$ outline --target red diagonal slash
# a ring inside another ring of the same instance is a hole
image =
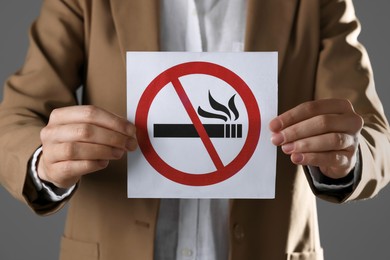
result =
[[[202,141],[212,160],[217,170],[223,169],[224,167],[223,163],[213,144],[197,114],[188,97],[183,87],[178,78],[174,77],[171,81],[178,95],[188,114],[192,122]]]

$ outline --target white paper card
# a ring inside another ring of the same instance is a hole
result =
[[[268,128],[269,121],[277,115],[277,52],[200,53],[178,52],[127,52],[127,110],[128,120],[136,124],[139,147],[137,151],[128,153],[128,198],[275,198],[276,148],[270,141],[271,133]]]

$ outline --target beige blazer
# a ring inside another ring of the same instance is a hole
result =
[[[30,35],[30,46],[24,67],[5,82],[4,99],[0,109],[0,182],[13,196],[26,203],[39,214],[46,215],[59,210],[65,203],[51,203],[39,198],[26,174],[30,157],[40,144],[39,133],[54,108],[76,104],[75,91],[80,85],[84,85],[83,103],[95,105],[121,115],[126,116],[125,51],[159,51],[159,6],[157,0],[101,0],[97,1],[75,0],[45,0],[38,20],[32,25]],[[247,51],[279,51],[279,112],[285,111],[305,101],[316,99],[337,97],[349,99],[365,122],[359,141],[362,164],[362,176],[351,191],[341,195],[320,194],[313,188],[314,193],[332,202],[341,202],[372,197],[389,181],[390,163],[389,127],[380,102],[375,91],[371,68],[365,51],[356,39],[359,29],[350,0],[249,0],[245,47]],[[159,199],[126,199],[126,160],[110,163],[107,169],[83,178],[70,201],[67,220],[61,247],[61,259],[105,260],[152,259],[155,230],[159,206]],[[324,259],[319,240],[315,197],[310,187],[311,179],[305,177],[303,169],[292,164],[288,157],[279,152],[277,163],[276,200],[231,200],[229,233],[230,245],[230,260],[255,259],[279,260],[286,259],[315,260]]]

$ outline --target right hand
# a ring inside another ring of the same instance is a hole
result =
[[[77,183],[82,176],[106,168],[111,160],[118,160],[128,151],[134,151],[137,147],[137,141],[135,135],[136,131],[135,126],[125,119],[99,108],[92,106],[73,106],[54,110],[51,114],[48,125],[41,130],[42,153],[38,162],[38,175],[40,179],[50,182],[60,188],[68,188]]]

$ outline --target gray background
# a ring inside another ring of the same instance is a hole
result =
[[[375,199],[341,205],[336,205],[318,200],[321,239],[325,252],[325,259],[338,260],[352,259],[356,260],[379,259],[390,259],[390,209],[389,205],[390,197],[390,188],[386,187]],[[0,191],[0,260],[27,259],[57,259],[60,239],[65,219],[66,209],[50,217],[39,217],[35,215],[24,205],[14,199],[1,186]],[[355,0],[355,7],[363,26],[363,30],[359,40],[366,45],[374,68],[377,89],[382,99],[387,115],[390,115],[390,94],[389,83],[390,53],[389,49],[390,43],[390,14],[390,1],[377,1]],[[1,0],[0,8],[0,91],[7,76],[17,70],[24,60],[27,46],[27,30],[32,20],[38,15],[41,1],[16,0],[8,1]],[[2,93],[0,93],[0,101],[2,98]]]

